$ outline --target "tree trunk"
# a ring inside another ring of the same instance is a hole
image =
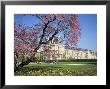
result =
[[[34,60],[35,57],[30,57],[32,58],[27,58],[27,60],[26,61],[22,61],[19,65],[14,67],[14,70],[15,72],[19,70],[24,66],[27,65]]]
[[[22,62],[17,66],[15,66],[14,70],[15,72],[21,69],[24,65],[28,65],[31,61],[32,60],[28,59],[27,60]]]

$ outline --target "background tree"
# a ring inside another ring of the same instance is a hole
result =
[[[46,44],[49,44],[54,38],[56,36],[60,35],[60,43],[64,44],[67,47],[76,47],[77,45],[81,30],[80,29],[78,17],[78,15],[72,14],[24,14],[23,16],[33,16],[39,19],[37,25],[36,23],[31,27],[21,24],[14,23],[14,53],[15,59],[18,63],[15,62],[15,71],[21,68],[25,65],[27,65],[32,61],[34,61],[35,57],[35,55],[37,52],[42,50],[42,48],[44,48]],[[48,50],[44,50],[42,51],[49,52],[49,50]],[[22,58],[20,57],[24,55],[24,57]],[[56,53],[54,52],[53,52],[54,54]],[[20,62],[19,64],[19,60]]]

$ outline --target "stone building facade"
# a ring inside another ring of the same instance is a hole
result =
[[[55,41],[54,41],[50,43],[47,45],[45,46],[49,47],[49,51],[48,51],[47,55],[50,54],[49,57],[50,60],[55,59],[53,58],[60,60],[64,59],[68,60],[69,59],[97,59],[97,52],[91,50],[79,48],[70,48],[72,49],[67,48],[62,44],[57,41],[59,40]],[[39,52],[41,53],[40,50]],[[54,40],[56,40],[55,38]],[[53,52],[55,53],[52,53]]]
[[[53,47],[49,50],[55,50],[57,52],[56,55],[58,54],[59,56],[56,58],[60,60],[61,59],[97,59],[97,53],[94,51],[85,49],[77,48],[69,49],[65,48],[62,44],[54,44],[54,46],[51,46]]]

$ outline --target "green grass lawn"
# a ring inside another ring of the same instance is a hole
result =
[[[15,72],[15,76],[96,76],[97,74],[97,63],[95,62],[60,62],[56,64],[42,64],[32,63],[23,67],[20,71]],[[82,64],[83,65],[78,65],[78,64]]]

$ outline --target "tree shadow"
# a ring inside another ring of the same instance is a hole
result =
[[[35,66],[32,66],[28,67],[24,67],[20,70],[18,70],[23,72],[36,71],[46,71],[58,69],[61,69],[62,67],[49,66],[39,66],[33,67]]]
[[[98,65],[97,64],[97,62],[91,63],[93,62],[89,63],[86,64]]]

